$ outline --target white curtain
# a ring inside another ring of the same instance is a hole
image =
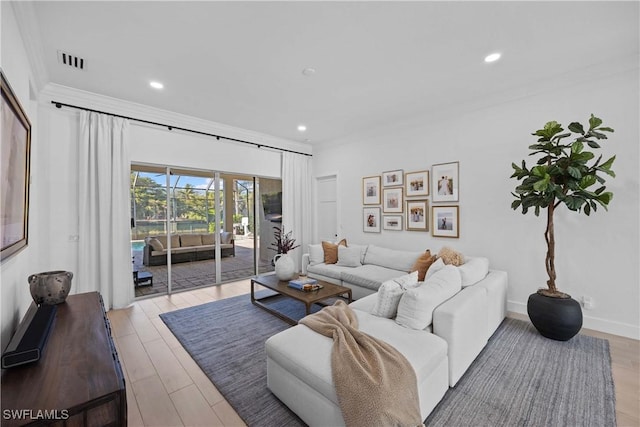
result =
[[[312,219],[311,170],[311,157],[294,153],[282,152],[282,186],[283,190],[282,201],[282,215],[283,219],[282,226],[287,232],[293,230],[292,236],[300,247],[289,253],[296,263],[297,271],[301,271],[301,262],[302,254],[307,251],[312,238]]]
[[[123,119],[96,113],[83,111],[80,118],[79,179],[79,271],[74,282],[79,292],[99,291],[102,296],[106,308],[122,308],[131,303],[134,297],[134,293],[130,239],[130,162],[128,140],[129,122]]]

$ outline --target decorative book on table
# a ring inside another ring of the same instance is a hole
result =
[[[301,290],[304,288],[304,285],[313,285],[317,284],[317,280],[312,278],[298,278],[300,279],[290,280],[288,286],[290,287]]]

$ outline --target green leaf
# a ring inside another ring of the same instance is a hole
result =
[[[585,204],[584,209],[584,213],[588,216],[590,215],[591,209],[591,208],[589,204]]]
[[[569,175],[576,179],[581,179],[582,177],[582,175],[579,169],[575,167],[571,166],[570,166],[567,169],[567,173],[568,171]]]
[[[515,210],[521,205],[521,200],[519,199],[512,201],[511,207],[514,211]]]
[[[533,167],[531,171],[532,174],[539,177],[543,177],[547,174],[547,170],[546,166],[540,165]]]
[[[566,137],[571,136],[571,133],[562,133],[564,134],[557,135],[552,138],[552,140],[557,142]]]
[[[584,189],[585,189],[595,184],[597,180],[595,176],[593,175],[585,175],[581,178],[580,187]]]
[[[592,114],[589,120],[590,128],[590,130],[596,128],[602,124],[602,120],[600,118],[596,117]]]
[[[544,178],[536,182],[533,186],[533,187],[535,191],[539,191],[541,192],[546,190],[549,184],[550,180],[550,176],[548,174],[544,176]]]
[[[582,125],[580,123],[576,122],[572,122],[568,127],[569,130],[576,133],[584,134],[584,130]]]
[[[574,153],[580,153],[582,152],[584,148],[584,144],[580,141],[575,141],[571,146],[571,152]]]
[[[535,209],[534,213],[535,213],[536,216],[539,216],[540,212],[540,206],[536,206]]]
[[[596,149],[602,147],[596,142],[591,140],[587,140],[589,147]]]
[[[600,127],[599,130],[602,131],[609,132],[613,133],[614,131],[615,130],[609,127]]]
[[[604,171],[605,170],[610,170],[613,163],[614,163],[616,157],[614,154],[614,156],[608,159],[605,163],[601,164],[599,168]]]
[[[604,192],[600,194],[599,194],[596,200],[597,200],[603,204],[603,206],[605,206],[609,204],[613,197],[613,193],[609,192]]]
[[[594,130],[589,133],[594,136],[598,139],[607,139],[607,136],[604,134],[600,132]]]

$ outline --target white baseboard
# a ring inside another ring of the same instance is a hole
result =
[[[632,325],[585,315],[585,310],[583,310],[583,328],[590,329],[606,333],[625,337],[637,340],[640,340],[640,327],[637,325]],[[507,301],[507,310],[516,313],[527,316],[527,307],[525,303],[511,301]]]

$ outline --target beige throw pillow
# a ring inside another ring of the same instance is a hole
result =
[[[436,260],[436,256],[432,256],[430,250],[427,250],[418,258],[413,266],[411,271],[418,271],[418,281],[424,281],[427,271],[431,265]]]
[[[322,246],[324,253],[324,260],[325,264],[333,264],[337,263],[338,259],[338,246],[347,246],[346,238],[342,240],[336,244],[324,241],[322,242]]]

